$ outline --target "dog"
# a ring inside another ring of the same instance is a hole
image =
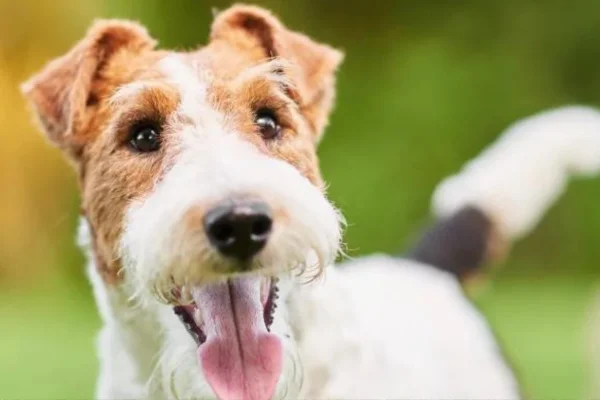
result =
[[[507,251],[509,242],[528,233],[562,192],[570,173],[593,174],[600,168],[600,114],[584,107],[560,109],[519,122],[458,174],[443,181],[432,197],[437,220],[405,258],[377,254],[333,266],[342,246],[343,217],[326,196],[315,152],[334,102],[335,73],[343,57],[340,51],[287,28],[268,11],[254,6],[237,5],[216,14],[207,44],[191,52],[158,51],[155,40],[138,23],[116,20],[98,21],[70,52],[51,62],[22,87],[47,138],[62,150],[77,172],[82,201],[79,240],[89,258],[89,276],[104,324],[99,337],[100,374],[95,397],[102,399],[153,398],[248,400],[315,398],[519,398],[518,380],[506,362],[484,318],[464,295],[459,281]]]

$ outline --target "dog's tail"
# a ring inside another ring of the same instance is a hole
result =
[[[571,175],[593,175],[600,172],[600,112],[590,108],[572,106],[544,112],[519,121],[507,129],[498,140],[465,165],[459,173],[442,181],[435,191],[432,201],[433,212],[438,220],[423,236],[408,256],[413,259],[429,264],[450,272],[462,279],[469,275],[485,263],[502,257],[506,252],[511,241],[523,237],[533,229],[546,211],[562,194]]]

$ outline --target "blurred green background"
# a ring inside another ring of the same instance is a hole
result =
[[[596,0],[455,0],[347,1],[297,0],[292,2],[261,1],[292,27],[346,51],[346,59],[340,71],[338,104],[320,151],[324,175],[330,183],[330,196],[343,209],[350,224],[346,238],[352,255],[405,249],[427,220],[430,194],[437,182],[489,144],[510,122],[539,110],[568,103],[600,104],[600,3]],[[95,332],[100,327],[83,267],[84,261],[73,243],[78,210],[75,178],[57,150],[50,149],[31,123],[17,85],[50,59],[67,51],[82,35],[92,19],[100,17],[124,17],[143,22],[164,47],[191,48],[206,41],[213,7],[224,9],[228,2],[195,0],[75,1],[0,0],[0,306],[0,399],[91,398],[97,369],[94,351]],[[586,345],[586,316],[593,294],[600,285],[600,245],[600,214],[595,206],[600,198],[600,180],[575,181],[533,235],[517,245],[508,262],[491,272],[484,284],[475,285],[474,299],[488,317],[531,398],[583,398],[590,382]]]

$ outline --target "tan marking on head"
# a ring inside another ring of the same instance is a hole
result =
[[[343,57],[342,53],[326,45],[314,42],[305,35],[289,30],[269,12],[257,7],[238,5],[223,12],[216,17],[211,30],[211,40],[208,46],[200,51],[200,56],[209,60],[208,64],[217,78],[212,86],[213,104],[228,113],[232,110],[247,110],[236,119],[238,131],[245,132],[248,139],[257,145],[260,149],[293,165],[315,185],[322,186],[315,146],[327,125],[328,117],[333,105],[334,95],[335,72]],[[251,127],[253,114],[262,104],[267,107],[274,108],[285,129],[281,138],[265,145]],[[226,102],[227,91],[231,100]],[[219,80],[228,84],[219,85]]]
[[[119,271],[120,261],[117,257],[119,250],[119,241],[123,225],[123,221],[127,207],[131,201],[148,193],[167,165],[166,156],[171,130],[165,120],[178,108],[179,100],[177,92],[166,84],[157,82],[127,99],[121,98],[118,107],[112,104],[109,118],[105,122],[104,132],[86,147],[82,161],[85,166],[86,174],[82,180],[83,204],[87,217],[96,230],[96,246],[106,257],[109,271]],[[129,136],[135,127],[151,124],[161,129],[161,135],[165,142],[157,153],[137,154],[128,147]]]
[[[326,45],[315,42],[303,34],[289,30],[269,12],[258,7],[239,5],[224,11],[216,17],[211,30],[211,41],[208,46],[219,59],[227,59],[232,69],[248,67],[248,62],[262,61],[275,57],[285,60],[290,64],[288,74],[298,93],[302,114],[309,124],[316,141],[320,138],[327,124],[329,114],[333,106],[334,98],[335,71],[343,58],[343,53]],[[239,57],[240,51],[245,56]]]
[[[103,135],[113,115],[109,100],[116,88],[142,76],[148,65],[160,57],[160,53],[152,51],[156,43],[141,26],[130,21],[98,21],[93,25],[84,39],[65,55],[51,62],[40,72],[22,86],[23,92],[30,102],[43,130],[52,143],[63,149],[79,171],[83,208],[93,230],[95,254],[99,270],[107,282],[117,281],[118,267],[114,251],[116,233],[120,228],[120,217],[123,199],[131,196],[119,181],[109,181],[114,175],[110,169],[121,170],[122,181],[135,180],[141,183],[147,181],[149,177],[136,179],[126,175],[126,170],[112,148],[105,143],[108,134]],[[97,178],[104,173],[103,179]]]
[[[22,86],[23,92],[30,101],[43,129],[51,141],[62,148],[80,147],[84,144],[86,135],[89,131],[87,124],[91,109],[97,107],[102,90],[114,77],[107,74],[106,67],[126,53],[130,59],[135,54],[143,54],[154,47],[155,41],[149,36],[144,28],[134,23],[122,21],[99,21],[93,25],[84,39],[65,55],[51,62],[40,72]],[[127,75],[126,70],[117,74],[122,76]]]
[[[233,131],[238,133],[246,140],[252,143],[261,151],[269,156],[281,159],[293,165],[307,178],[318,187],[322,187],[322,180],[319,172],[313,132],[310,126],[304,118],[298,105],[287,93],[291,87],[281,83],[282,79],[273,78],[270,74],[258,75],[248,77],[242,81],[218,79],[218,71],[214,71],[217,77],[208,88],[208,100],[211,106],[227,116],[228,128]],[[255,123],[256,113],[265,109],[272,110],[282,129],[279,137],[269,140],[263,138]]]

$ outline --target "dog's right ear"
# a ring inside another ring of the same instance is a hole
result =
[[[114,55],[123,50],[138,52],[154,48],[156,41],[150,37],[145,28],[136,23],[116,20],[105,20],[96,22],[81,41],[65,55],[50,62],[44,69],[22,85],[21,89],[31,104],[43,130],[47,135],[51,142],[76,156],[83,143],[83,139],[78,137],[78,133],[85,129],[86,113],[87,109],[98,101],[91,89],[96,81],[102,79],[102,70]]]
[[[329,115],[333,106],[335,94],[335,73],[343,58],[343,53],[325,44],[316,42],[304,34],[288,29],[273,15],[269,11],[256,6],[240,5],[235,5],[216,15],[211,30],[211,40],[224,40],[239,48],[262,52],[264,59],[279,57],[292,63],[295,67],[290,73],[290,77],[300,98],[300,109],[312,128],[315,140],[319,140],[328,121]]]

